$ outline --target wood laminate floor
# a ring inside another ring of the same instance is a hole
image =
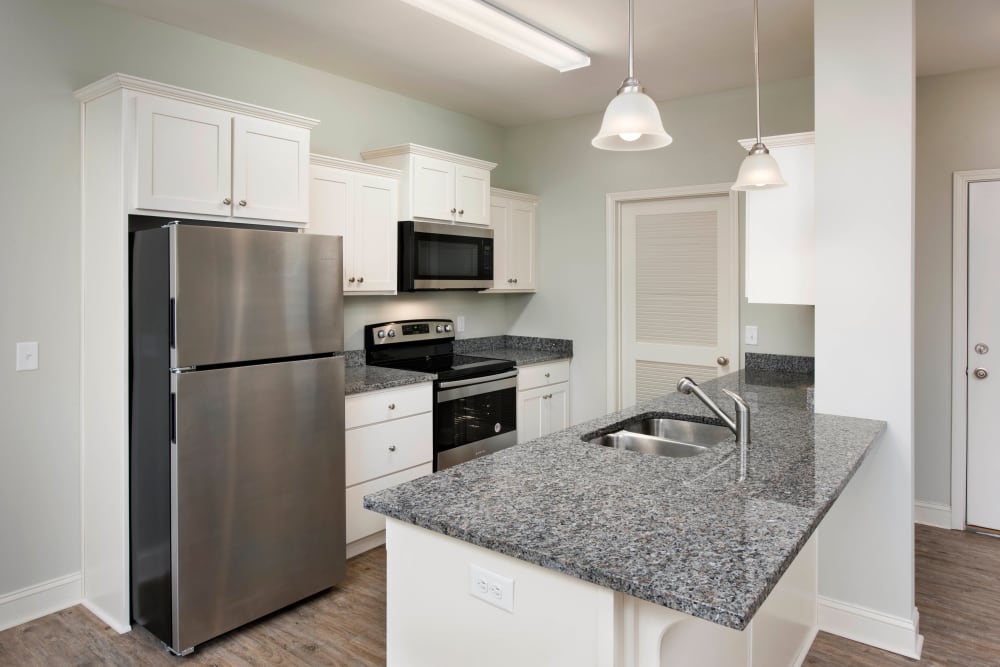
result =
[[[321,665],[363,667],[385,665],[385,550],[379,548],[349,561],[347,578],[341,586],[198,647],[194,654],[185,658],[170,657],[156,639],[141,629],[119,636],[79,605],[0,633],[0,665],[32,666],[91,665],[188,667],[193,665],[244,666],[282,666]],[[804,664],[813,667],[891,667],[909,665],[960,667],[1000,667],[1000,539],[948,530],[916,526],[916,596],[925,643],[920,663],[825,633],[819,634]]]

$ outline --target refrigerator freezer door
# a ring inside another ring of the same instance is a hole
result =
[[[345,575],[344,438],[343,357],[322,358],[190,372],[173,375],[176,395],[176,444],[172,445],[172,471],[173,649],[179,652],[335,584]]]
[[[341,237],[175,224],[170,228],[172,252],[172,296],[174,300],[175,348],[171,362],[173,368],[268,359],[343,351],[342,292],[342,242]]]

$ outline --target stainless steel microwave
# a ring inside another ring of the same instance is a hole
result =
[[[493,230],[488,228],[477,228],[441,223],[401,221],[399,225],[398,266],[398,291],[403,292],[430,290],[479,290],[493,287]]]

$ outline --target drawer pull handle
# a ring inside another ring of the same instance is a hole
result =
[[[389,451],[392,452],[396,451],[396,446],[394,445],[390,445],[388,448]]]
[[[397,407],[396,406],[393,402],[388,405],[388,409],[393,410]]]

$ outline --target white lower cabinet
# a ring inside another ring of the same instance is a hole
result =
[[[569,414],[569,359],[552,362],[520,367],[518,378],[517,430],[519,443],[528,441],[566,428],[570,425]]]
[[[431,473],[433,452],[432,392],[430,382],[396,389],[383,390],[348,396],[345,401],[345,425],[346,531],[347,555],[350,557],[384,543],[385,517],[363,508],[364,496]]]

